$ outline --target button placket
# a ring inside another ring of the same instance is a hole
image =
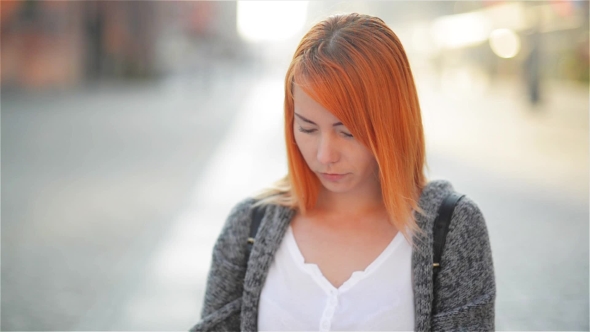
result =
[[[328,331],[331,325],[331,321],[333,318],[334,313],[338,303],[338,294],[335,290],[331,290],[330,293],[326,308],[324,310],[321,321],[320,328],[321,331]]]
[[[336,306],[337,304],[337,298],[336,296],[332,296],[329,301],[329,304],[332,306]]]

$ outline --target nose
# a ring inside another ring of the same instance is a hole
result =
[[[319,145],[317,151],[317,160],[322,164],[326,165],[334,163],[339,160],[339,153],[338,148],[334,139],[329,135],[323,135],[319,142]]]

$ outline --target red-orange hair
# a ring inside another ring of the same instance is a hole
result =
[[[379,166],[379,176],[384,204],[393,223],[406,236],[417,228],[412,214],[414,210],[419,211],[418,200],[426,181],[423,170],[425,165],[425,145],[418,97],[407,57],[401,43],[391,29],[379,18],[360,14],[331,16],[315,25],[303,38],[297,48],[286,75],[284,108],[286,145],[288,158],[288,175],[280,186],[290,199],[283,200],[304,213],[315,206],[321,184],[318,178],[308,167],[295,142],[293,130],[294,112],[293,85],[297,84],[311,97],[338,118],[350,131],[353,135],[373,153]]]

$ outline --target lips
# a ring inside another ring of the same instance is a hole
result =
[[[320,176],[326,180],[331,181],[333,182],[338,181],[345,177],[348,174],[336,174],[324,173],[320,173]]]

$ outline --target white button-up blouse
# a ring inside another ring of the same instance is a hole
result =
[[[271,265],[261,293],[258,314],[258,330],[275,331],[315,331],[364,330],[401,330],[408,331],[414,329],[414,306],[411,273],[411,258],[412,248],[403,235],[399,232],[379,256],[363,271],[354,272],[348,280],[337,289],[323,275],[317,265],[305,263],[290,226],[289,226]]]

